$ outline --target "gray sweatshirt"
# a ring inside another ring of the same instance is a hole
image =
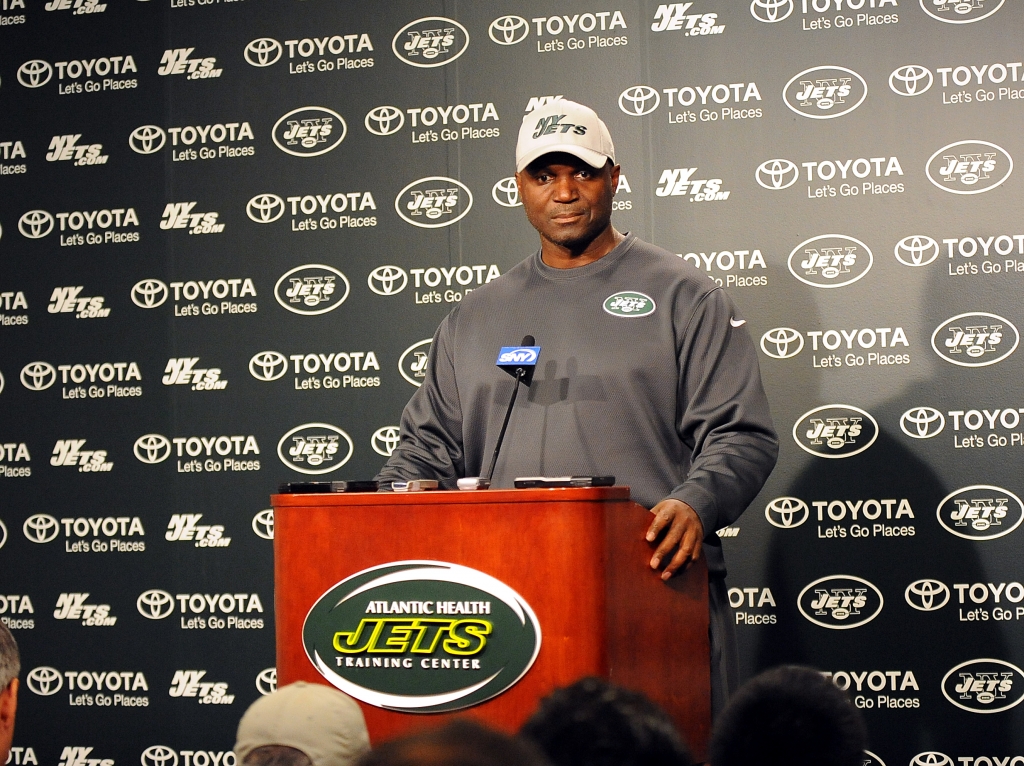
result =
[[[631,486],[633,500],[649,508],[668,496],[688,503],[701,518],[706,534],[704,547],[710,572],[724,574],[724,561],[716,531],[736,520],[757,494],[776,463],[778,444],[760,377],[755,348],[741,318],[726,293],[686,261],[629,235],[612,252],[592,264],[572,269],[555,269],[543,264],[539,251],[490,283],[467,294],[437,328],[430,350],[425,380],[403,411],[400,443],[377,478],[382,482],[432,477],[451,489],[459,477],[480,475],[488,466],[515,380],[495,365],[499,346],[515,346],[529,333],[542,349],[532,386],[520,392],[492,479],[492,487],[511,487],[515,476],[614,475],[618,483]]]

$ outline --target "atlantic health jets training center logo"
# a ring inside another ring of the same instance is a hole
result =
[[[309,660],[330,683],[351,696],[370,705],[405,712],[441,712],[466,708],[497,696],[518,682],[533,665],[541,645],[541,628],[531,606],[509,586],[483,572],[450,563],[434,561],[399,561],[360,571],[343,580],[322,595],[308,613],[302,630],[303,642]]]

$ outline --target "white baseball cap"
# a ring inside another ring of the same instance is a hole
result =
[[[554,152],[564,152],[574,155],[593,167],[602,168],[608,160],[615,162],[613,142],[606,125],[591,108],[569,100],[557,99],[525,115],[520,129],[516,150],[516,169],[518,173],[540,156]]]
[[[307,755],[314,766],[348,766],[369,750],[369,739],[363,714],[358,704],[348,696],[331,687],[299,681],[280,688],[276,692],[255,701],[247,710],[239,723],[234,750],[239,766],[252,749],[269,745],[281,745],[295,748]]]

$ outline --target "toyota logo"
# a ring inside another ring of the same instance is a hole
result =
[[[621,93],[618,100],[619,107],[624,113],[634,116],[642,116],[653,112],[660,104],[660,94],[650,86],[639,85],[628,88]]]
[[[931,751],[927,751],[918,754],[911,759],[910,766],[952,766],[953,762],[950,757],[940,752]]]
[[[155,153],[163,147],[166,141],[166,135],[162,128],[155,125],[144,125],[133,130],[129,137],[129,145],[132,150],[140,154],[150,154]]]
[[[252,523],[252,528],[255,534],[259,537],[266,540],[274,540],[274,512],[272,508],[258,512],[253,518]]]
[[[28,517],[23,524],[23,532],[26,538],[32,542],[41,544],[50,542],[58,536],[59,526],[57,519],[50,515],[40,513]]]
[[[276,667],[270,667],[259,672],[256,678],[255,684],[258,691],[261,695],[266,696],[277,691],[277,672]]]
[[[30,60],[21,65],[17,71],[17,79],[24,86],[30,88],[38,88],[48,83],[52,76],[53,70],[52,66],[47,62],[43,60]]]
[[[491,22],[488,32],[490,39],[498,44],[507,46],[517,44],[525,39],[529,32],[528,22],[522,17],[514,15],[508,15],[498,18]]]
[[[3,390],[5,385],[5,381],[4,377],[1,372],[0,375],[0,392],[1,394]]]
[[[939,251],[938,242],[929,236],[917,235],[912,235],[899,240],[894,249],[894,255],[899,262],[905,265],[914,267],[927,265],[931,263],[938,257]]]
[[[146,749],[141,756],[141,766],[177,766],[178,762],[178,756],[175,750],[166,746],[160,745],[154,745]]]
[[[888,80],[890,89],[899,96],[914,96],[919,95],[929,90],[933,83],[933,76],[930,70],[922,66],[916,65],[907,65],[898,68],[891,73]]]
[[[144,279],[135,284],[131,291],[131,298],[134,304],[141,308],[148,309],[156,308],[165,302],[169,294],[168,287],[162,281],[155,279]]]
[[[157,464],[167,459],[171,451],[170,441],[165,437],[159,434],[148,434],[138,438],[134,444],[133,451],[138,460],[147,464]]]
[[[404,269],[390,265],[384,265],[376,268],[368,275],[367,282],[370,289],[376,294],[386,296],[397,294],[404,290],[407,285],[408,277]]]
[[[496,203],[502,206],[511,208],[523,205],[519,196],[519,191],[514,177],[506,177],[496,182],[492,188],[492,197]]]
[[[18,224],[18,228],[21,234],[27,238],[32,239],[39,239],[48,235],[52,230],[54,226],[54,217],[47,211],[38,209],[29,211],[23,214],[19,220]]]
[[[774,23],[786,19],[793,11],[794,7],[793,0],[752,0],[750,7],[750,11],[752,15],[756,20],[767,23]]]
[[[765,517],[773,526],[784,529],[796,528],[806,522],[809,517],[809,508],[803,500],[795,497],[780,497],[772,500],[765,506]]]
[[[794,357],[802,351],[804,344],[804,338],[800,332],[791,328],[782,327],[770,330],[761,335],[760,346],[763,352],[770,357],[777,359],[786,359]]]
[[[782,158],[765,161],[758,166],[755,176],[757,183],[765,189],[774,190],[786,189],[795,184],[799,176],[799,172],[795,163]]]
[[[25,388],[35,391],[42,391],[54,384],[56,377],[56,371],[54,367],[46,362],[38,361],[27,364],[21,371],[20,379]]]
[[[387,426],[381,428],[374,432],[371,439],[371,446],[376,453],[386,457],[390,457],[398,446],[400,439],[398,426]]]
[[[1,519],[0,522],[0,549],[4,546],[8,538],[8,531],[6,526]]]
[[[253,377],[262,381],[269,382],[281,378],[287,371],[287,358],[282,354],[275,351],[265,351],[256,353],[249,361],[249,370]]]
[[[272,65],[281,58],[283,51],[281,44],[273,38],[259,38],[250,42],[244,49],[244,58],[251,65],[258,67],[264,67]]]
[[[920,611],[935,611],[946,605],[950,598],[949,588],[942,582],[931,579],[923,579],[912,582],[905,590],[905,598],[908,604],[913,608]]]
[[[268,193],[255,195],[247,204],[246,211],[249,218],[254,222],[264,224],[271,223],[282,217],[285,211],[285,201],[277,195]]]
[[[903,413],[900,420],[900,428],[906,435],[916,439],[926,439],[934,437],[944,429],[944,417],[940,411],[930,407],[917,407],[910,409]]]
[[[171,594],[159,589],[150,589],[139,595],[136,602],[139,613],[144,617],[151,620],[157,620],[166,618],[173,612],[174,600]]]
[[[404,112],[395,106],[383,105],[373,109],[366,114],[364,121],[365,128],[374,135],[385,136],[391,135],[399,131],[404,125]]]
[[[32,669],[28,674],[26,678],[26,684],[31,691],[36,694],[42,696],[50,696],[57,693],[63,687],[63,680],[59,671],[52,667],[46,666],[43,666]]]

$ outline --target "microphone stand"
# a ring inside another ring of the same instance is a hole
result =
[[[519,391],[520,383],[526,375],[526,371],[523,367],[516,368],[514,387],[499,435],[492,456],[489,467],[483,476],[480,477],[481,483],[485,482],[489,486],[491,478],[512,412]]]

